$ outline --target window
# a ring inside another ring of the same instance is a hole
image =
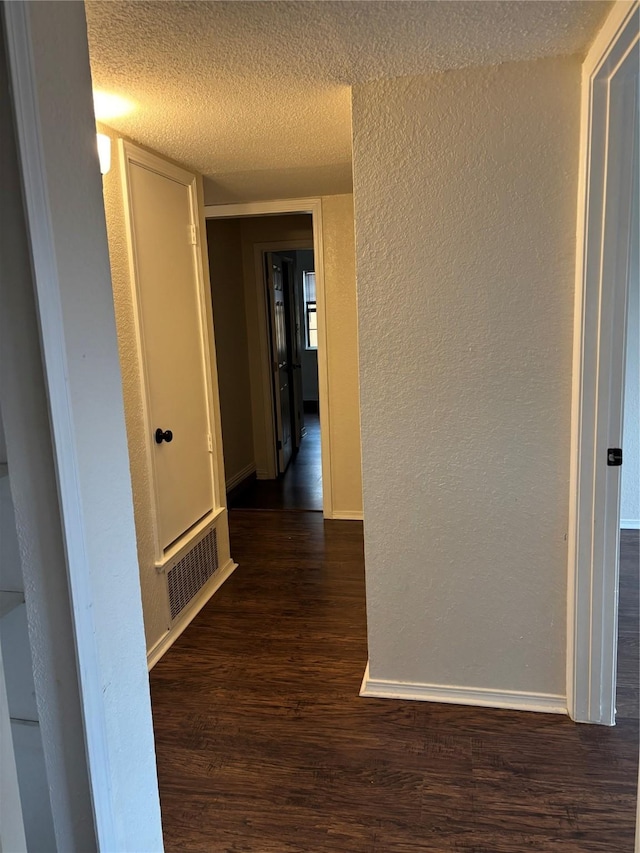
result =
[[[318,334],[317,325],[315,271],[303,271],[303,280],[304,300],[306,349],[317,349]]]

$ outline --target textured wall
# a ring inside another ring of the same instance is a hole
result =
[[[207,220],[207,233],[214,327],[216,334],[216,349],[225,471],[225,477],[227,482],[251,466],[255,466],[251,408],[251,396],[242,263],[242,250],[240,220]]]
[[[623,438],[623,455],[624,463],[622,468],[620,517],[625,526],[640,526],[640,255],[639,200],[636,192],[633,203],[632,226],[633,239],[631,252],[628,309]],[[638,138],[636,134],[636,150],[638,146]]]
[[[391,680],[564,694],[568,481],[580,67],[577,57],[463,70],[433,76],[375,82],[353,88],[354,166],[368,615],[371,677]]]
[[[333,512],[357,518],[362,514],[362,484],[358,365],[358,321],[356,289],[353,196],[349,194],[322,198],[326,325],[332,459]]]

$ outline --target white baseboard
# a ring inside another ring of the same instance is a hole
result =
[[[517,691],[499,691],[490,689],[391,681],[371,678],[369,674],[369,663],[367,663],[360,692],[362,697],[426,701],[437,703],[458,704],[493,708],[563,714],[567,715],[567,706],[566,697],[559,695],[528,693]]]
[[[620,528],[625,529],[640,530],[640,519],[620,519]]]
[[[358,511],[340,510],[334,510],[331,515],[331,519],[336,520],[356,520],[363,521],[363,514],[362,510]]]
[[[229,491],[237,486],[244,480],[255,472],[256,472],[256,467],[255,463],[251,463],[231,477],[226,480],[225,486],[227,491]]]
[[[238,565],[230,559],[225,565],[216,571],[183,611],[166,634],[161,637],[147,652],[147,658],[148,670],[152,669],[189,625],[200,611],[208,602],[214,594],[231,575]]]

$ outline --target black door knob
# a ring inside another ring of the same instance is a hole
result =
[[[157,428],[155,432],[155,440],[157,444],[161,444],[164,440],[168,443],[172,441],[173,437],[173,434],[171,430],[164,431],[160,428]]]

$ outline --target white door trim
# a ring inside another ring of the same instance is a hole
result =
[[[297,199],[205,206],[204,211],[205,219],[238,218],[267,215],[294,214],[312,214],[313,245],[315,265],[318,326],[318,350],[319,409],[321,428],[321,445],[323,492],[323,514],[325,518],[333,518],[332,472],[331,459],[329,385],[327,351],[327,330],[322,217],[322,198]],[[290,240],[286,248],[293,247]]]
[[[584,61],[582,83],[581,156],[579,178],[574,345],[569,530],[568,545],[567,696],[569,715],[576,721],[614,725],[616,680],[619,505],[619,469],[606,467],[606,447],[620,445],[624,363],[624,336],[614,331],[626,328],[626,276],[621,274],[625,246],[620,245],[620,236],[631,233],[623,202],[630,196],[632,157],[623,158],[612,150],[633,132],[634,114],[623,118],[612,89],[638,60],[638,3],[616,3]]]

